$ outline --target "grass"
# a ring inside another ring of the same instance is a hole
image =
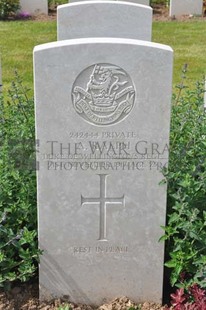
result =
[[[9,22],[0,22],[0,52],[2,67],[2,78],[4,87],[4,91],[8,89],[13,78],[15,69],[16,69],[25,82],[25,83],[29,88],[33,89],[33,61],[32,57],[33,51],[34,46],[52,41],[56,41],[56,22],[54,21],[39,22],[35,21],[11,21]]]
[[[205,60],[206,56],[206,21],[201,19],[193,19],[195,20],[180,22],[175,21],[169,22],[153,22],[153,41],[164,44],[169,45],[173,48],[174,52],[174,66],[173,85],[180,83],[181,79],[181,69],[185,63],[187,63],[189,72],[190,84],[192,84],[201,79],[203,75],[206,75],[206,64]]]
[[[2,66],[2,73],[4,90],[8,89],[13,78],[15,69],[17,69],[18,73],[23,78],[24,82],[29,88],[33,89],[33,75],[32,54],[34,46],[40,44],[50,42],[56,40],[56,21],[12,21],[8,22],[0,22],[0,51]],[[181,22],[177,21],[159,22],[153,22],[153,39],[151,41],[169,45],[174,49],[174,74],[173,85],[180,83],[181,77],[181,69],[186,62],[188,65],[189,71],[190,83],[193,84],[203,76],[206,72],[206,64],[205,60],[206,54],[206,21],[199,19],[192,19],[192,20]]]

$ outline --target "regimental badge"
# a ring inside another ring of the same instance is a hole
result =
[[[72,93],[72,99],[74,108],[77,113],[89,123],[99,126],[105,126],[117,123],[124,119],[131,111],[133,107],[135,98],[135,90],[131,79],[127,73],[124,70],[117,66],[109,64],[96,64],[87,68],[80,73],[73,84]]]

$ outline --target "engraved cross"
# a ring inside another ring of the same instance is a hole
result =
[[[81,194],[81,205],[86,204],[99,204],[100,208],[100,218],[99,237],[98,241],[107,241],[107,232],[106,217],[107,205],[110,204],[120,204],[124,206],[125,204],[125,200],[124,195],[121,197],[117,198],[113,198],[107,197],[106,190],[106,186],[107,176],[109,175],[103,174],[98,174],[100,178],[100,197],[94,198],[84,198]]]

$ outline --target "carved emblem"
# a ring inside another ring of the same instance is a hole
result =
[[[89,67],[82,71],[77,78],[74,83],[72,91],[72,99],[75,111],[88,122],[98,126],[104,126],[114,124],[124,119],[130,112],[134,104],[135,94],[135,90],[131,79],[125,71],[119,67],[109,64],[96,64]]]

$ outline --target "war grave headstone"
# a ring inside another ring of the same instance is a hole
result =
[[[166,186],[158,184],[163,178],[161,170],[168,163],[168,152],[173,53],[170,47],[145,41],[116,38],[86,38],[54,42],[34,47],[34,58],[35,102],[36,110],[36,135],[40,146],[36,157],[39,163],[38,180],[38,206],[39,246],[43,251],[41,258],[39,275],[41,300],[66,295],[72,302],[99,305],[116,297],[125,295],[137,302],[146,301],[161,302],[162,295],[164,244],[157,241],[162,234],[160,226],[165,224],[166,202]]]
[[[176,17],[183,15],[202,15],[203,4],[203,0],[171,0],[170,3],[170,10],[169,15],[172,16],[178,16]]]
[[[92,37],[106,37],[127,38],[151,41],[152,23],[152,9],[149,7],[130,3],[111,1],[89,1],[85,2],[80,2],[69,4],[59,6],[57,12],[57,34],[58,40]]]
[[[32,15],[42,14],[42,13],[47,15],[48,13],[48,0],[20,0],[21,11],[23,12],[27,12],[31,14]]]
[[[117,1],[121,1],[128,2],[126,1],[130,2],[133,2],[137,4],[140,4],[149,6],[150,2],[149,0],[113,0],[115,1],[119,2]],[[67,1],[70,3],[74,2],[85,1],[91,1],[89,0],[71,0]]]

